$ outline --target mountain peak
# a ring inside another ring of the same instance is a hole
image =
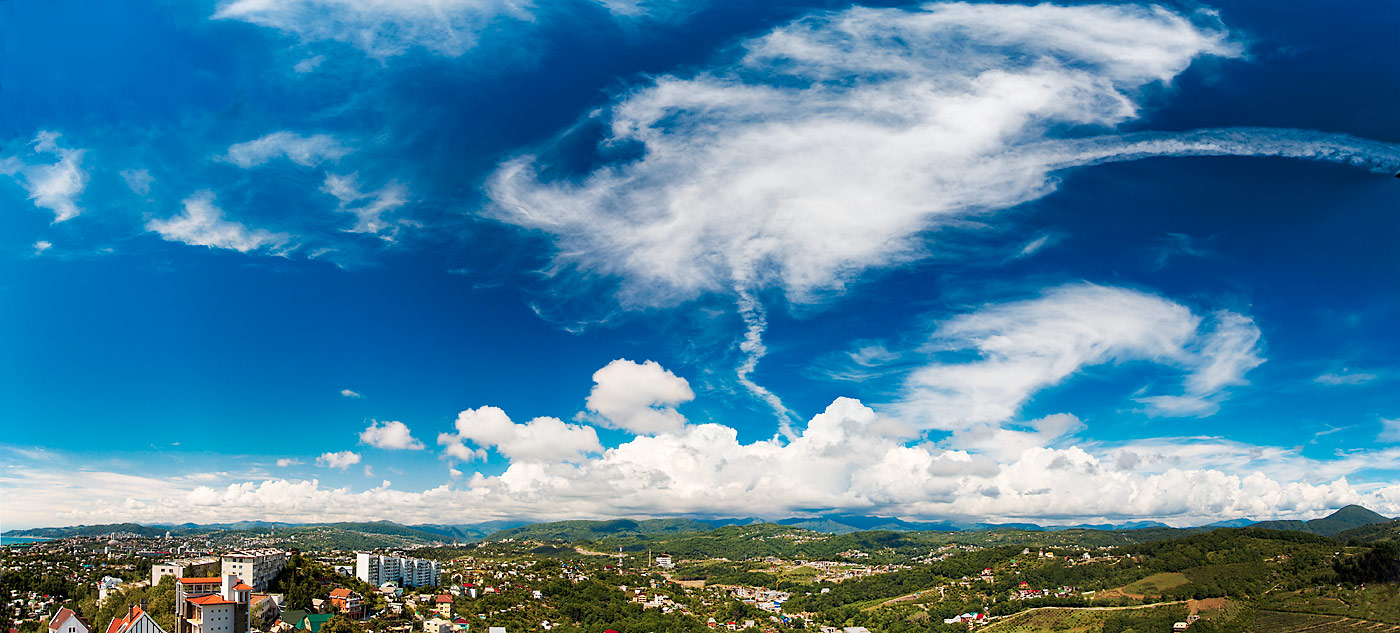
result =
[[[1339,509],[1325,518],[1328,520],[1340,521],[1357,525],[1366,525],[1390,521],[1391,519],[1359,505],[1349,505]]]

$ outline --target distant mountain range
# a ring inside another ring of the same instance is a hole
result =
[[[526,539],[577,542],[619,537],[651,537],[709,531],[723,526],[745,526],[767,522],[758,518],[703,519],[677,518],[640,520],[623,519],[591,521],[583,520],[537,523],[494,521],[475,524],[426,524],[407,526],[387,521],[348,523],[309,524],[257,521],[216,524],[168,524],[145,525],[130,523],[5,531],[4,536],[58,537],[97,536],[118,532],[154,537],[170,533],[178,537],[225,532],[280,530],[293,535],[315,529],[356,536],[342,541],[364,547],[379,547],[394,543],[472,542],[481,540]],[[777,525],[839,535],[871,531],[917,532],[923,531],[958,532],[1008,530],[1052,531],[1079,530],[1122,531],[1128,530],[1175,529],[1160,522],[1145,521],[1064,526],[1042,526],[1032,523],[966,523],[946,521],[914,522],[889,517],[835,514],[812,517],[794,517],[770,522]],[[1306,532],[1317,535],[1365,541],[1400,540],[1400,520],[1392,520],[1361,506],[1347,506],[1326,517],[1307,521],[1266,521],[1257,523],[1246,520],[1220,521],[1194,530],[1225,527],[1249,527]]]

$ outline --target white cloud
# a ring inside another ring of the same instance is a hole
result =
[[[344,470],[350,466],[359,463],[361,459],[361,455],[351,451],[343,451],[339,452],[328,452],[324,453],[317,458],[317,465]]]
[[[1348,503],[1360,503],[1386,514],[1400,513],[1400,483],[1354,484],[1346,476],[1360,469],[1400,466],[1400,449],[1375,450],[1332,460],[1308,459],[1295,450],[1250,445],[1213,438],[1162,438],[1111,446],[1085,445],[970,448],[933,446],[901,437],[902,425],[851,399],[837,399],[790,442],[771,440],[742,443],[733,428],[715,424],[691,424],[674,433],[640,437],[579,461],[517,460],[498,476],[471,475],[464,481],[416,491],[394,489],[387,481],[367,490],[329,487],[315,481],[268,479],[215,486],[194,478],[168,479],[56,467],[37,458],[33,464],[8,463],[0,469],[0,484],[6,491],[6,521],[29,525],[181,520],[204,522],[254,517],[273,520],[312,521],[389,519],[407,523],[524,518],[541,520],[617,516],[715,515],[780,517],[817,508],[917,518],[960,518],[1074,523],[1098,519],[1151,518],[1178,524],[1201,524],[1225,518],[1316,517]],[[1052,416],[1030,423],[1031,432],[1061,438],[1081,424],[1074,416]],[[344,468],[359,462],[350,452]],[[474,415],[495,415],[485,408]],[[499,430],[511,423],[492,423]]]
[[[1263,361],[1257,355],[1258,330],[1248,318],[1226,312],[1216,313],[1214,330],[1202,333],[1199,328],[1201,319],[1180,304],[1141,291],[1084,284],[1056,287],[1033,299],[986,306],[940,323],[922,351],[936,356],[976,354],[972,359],[955,362],[936,362],[916,369],[906,378],[900,410],[903,417],[921,428],[955,430],[981,424],[995,425],[1012,420],[1032,394],[1061,382],[1084,367],[1133,360],[1144,360],[1187,369],[1185,396],[1162,396],[1146,399],[1158,414],[1205,414],[1201,402],[1214,407],[1226,387],[1243,383],[1243,373]],[[1172,407],[1189,400],[1195,407]]]
[[[1286,130],[1229,130],[1048,140],[1068,127],[1108,130],[1136,119],[1145,85],[1172,80],[1201,55],[1238,56],[1241,50],[1220,28],[1191,22],[1210,18],[1133,5],[1040,5],[943,3],[916,10],[860,8],[811,16],[744,43],[738,61],[690,77],[662,76],[621,96],[595,118],[606,134],[598,152],[605,165],[574,179],[541,176],[561,171],[539,156],[523,156],[503,163],[487,184],[495,218],[547,233],[557,240],[557,261],[587,274],[620,278],[619,299],[626,305],[668,305],[706,293],[734,293],[764,287],[781,287],[794,302],[814,302],[868,269],[896,265],[926,256],[952,235],[946,230],[1051,193],[1058,186],[1055,169],[1159,155],[1262,154],[1331,160],[1376,169],[1400,161],[1396,147],[1338,136]]]
[[[1377,437],[1377,442],[1388,443],[1400,443],[1400,419],[1381,419],[1382,430]]]
[[[586,401],[587,409],[599,415],[599,423],[609,427],[622,429],[634,434],[653,434],[679,431],[685,424],[685,419],[674,407],[695,398],[687,380],[677,376],[654,361],[648,360],[641,364],[625,359],[617,359],[595,372],[593,378],[595,383]]]
[[[332,136],[325,134],[317,134],[305,136],[288,131],[278,131],[253,140],[231,145],[223,159],[245,169],[262,165],[278,158],[285,158],[299,165],[310,167],[327,160],[334,161],[346,155],[351,151]]]
[[[0,157],[0,175],[10,176],[29,194],[29,198],[37,208],[48,209],[54,213],[53,223],[63,222],[78,216],[83,211],[78,207],[76,199],[84,190],[88,181],[88,174],[81,166],[86,150],[63,147],[58,144],[59,133],[48,131],[40,131],[31,143],[32,153],[24,160],[18,156]]]
[[[344,397],[358,399],[364,397],[359,393],[348,388],[340,390],[340,394]]]
[[[234,250],[245,253],[266,248],[275,253],[281,253],[291,237],[285,233],[275,233],[261,229],[250,229],[242,224],[224,219],[222,210],[216,206],[213,192],[203,191],[187,198],[183,202],[184,213],[164,220],[153,219],[147,222],[146,228],[161,235],[163,239],[187,244]]]
[[[586,454],[603,451],[593,427],[565,423],[557,418],[539,417],[522,424],[513,423],[504,411],[497,407],[485,406],[462,411],[455,422],[456,434],[441,433],[438,438],[439,445],[446,446],[449,455],[465,461],[481,457],[480,453],[466,447],[462,442],[471,442],[482,449],[491,448],[513,462],[527,463],[582,460]]]
[[[119,172],[129,189],[133,192],[143,196],[148,195],[154,179],[147,169],[130,169]]]
[[[361,442],[381,449],[402,450],[420,450],[425,448],[424,444],[411,436],[410,430],[404,423],[397,421],[382,422],[372,421],[370,425],[358,436]]]
[[[332,40],[354,45],[372,57],[385,58],[403,54],[412,48],[418,47],[444,56],[459,56],[476,47],[481,36],[501,31],[510,25],[535,22],[541,12],[533,0],[221,0],[213,17],[217,19],[235,19],[293,34],[304,40]],[[698,3],[686,0],[576,0],[579,5],[596,4],[623,18],[674,18],[685,15]],[[544,8],[553,8],[574,3],[544,3]]]
[[[1340,372],[1330,372],[1322,374],[1314,378],[1314,382],[1330,386],[1357,385],[1365,384],[1375,380],[1379,377],[1376,373],[1362,372],[1358,371],[1354,372],[1349,369],[1345,369]]]
[[[277,467],[286,467],[295,465],[299,465],[302,463],[301,460],[293,458],[280,458],[276,460]]]
[[[338,211],[353,214],[357,220],[355,225],[347,232],[374,234],[391,241],[397,231],[397,225],[382,218],[384,214],[400,207],[407,203],[407,188],[393,181],[376,191],[366,192],[360,190],[357,174],[339,175],[328,173],[321,191],[333,196],[339,200]]]
[[[52,243],[45,240],[38,240],[33,245],[35,255],[39,255],[52,248]]]
[[[370,56],[384,58],[404,53],[411,47],[420,47],[439,54],[452,56],[461,55],[476,45],[478,33],[503,20],[529,21],[532,17],[529,8],[534,4],[528,0],[226,0],[220,3],[214,15],[215,19],[234,19],[294,34],[305,40],[334,40],[354,45]]]
[[[316,55],[302,60],[295,64],[293,68],[294,72],[298,74],[306,74],[312,72],[324,62],[325,58],[323,55]]]
[[[1250,318],[1227,311],[1214,314],[1214,329],[1201,338],[1190,363],[1195,367],[1185,382],[1186,395],[1149,397],[1140,400],[1149,405],[1149,412],[1169,416],[1204,416],[1214,414],[1218,409],[1218,402],[1225,388],[1247,384],[1243,374],[1265,362],[1259,351],[1260,330]]]
[[[363,468],[364,475],[367,477],[373,477],[373,470],[370,465],[366,464]]]

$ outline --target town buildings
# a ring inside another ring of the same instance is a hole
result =
[[[91,633],[88,625],[83,621],[71,610],[67,608],[61,608],[50,621],[48,625],[48,629],[49,633]]]
[[[289,558],[288,552],[271,548],[243,550],[224,554],[221,558],[221,576],[233,575],[250,585],[257,591],[266,591],[273,580],[285,565]]]
[[[363,618],[363,603],[361,595],[347,588],[338,588],[330,592],[329,597],[332,605],[337,613],[343,614],[353,619],[359,620]]]
[[[436,586],[440,584],[441,573],[439,562],[406,557],[384,556],[359,551],[356,555],[356,577],[374,586],[380,586],[389,582],[394,582],[403,587],[420,586]]]
[[[177,579],[187,577],[208,577],[218,575],[220,571],[220,558],[208,557],[169,560],[160,564],[153,565],[151,569],[151,586],[158,585],[161,579],[166,576],[172,576]]]
[[[173,633],[247,633],[250,628],[250,604],[253,587],[239,580],[237,576],[228,573],[221,578],[183,578],[178,581],[176,593],[176,629]]]
[[[167,633],[154,619],[139,606],[133,605],[123,617],[113,619],[106,628],[106,633]]]

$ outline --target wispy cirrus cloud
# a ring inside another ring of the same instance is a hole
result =
[[[542,155],[525,155],[503,163],[488,185],[495,218],[542,232],[556,240],[558,262],[587,274],[620,278],[623,305],[669,305],[709,293],[736,294],[757,288],[780,287],[793,302],[816,302],[869,269],[894,266],[934,254],[953,229],[990,216],[1056,190],[1058,169],[1155,156],[1259,155],[1328,160],[1381,171],[1400,161],[1396,146],[1315,132],[1255,128],[1059,138],[1065,128],[1109,130],[1138,118],[1145,86],[1171,81],[1201,56],[1238,57],[1242,49],[1211,16],[1133,5],[1033,5],[938,3],[912,10],[859,8],[813,15],[743,43],[736,59],[690,76],[665,75],[621,95],[589,122],[604,133],[596,155],[602,166],[577,176]]]
[[[981,424],[997,425],[1014,419],[1023,404],[1037,391],[1060,383],[1086,367],[1132,360],[1149,361],[1185,370],[1182,394],[1141,398],[1157,416],[1207,415],[1215,412],[1229,387],[1244,384],[1244,373],[1263,362],[1258,348],[1259,330],[1248,317],[1225,311],[1212,314],[1210,328],[1202,328],[1203,319],[1181,304],[1139,290],[1083,284],[1074,284],[1047,289],[1039,297],[985,306],[940,322],[920,351],[935,358],[953,354],[957,362],[936,362],[915,368],[906,377],[899,407],[902,417],[924,428],[955,430]]]
[[[86,150],[67,147],[59,144],[60,133],[41,130],[29,145],[31,152],[0,158],[0,175],[8,176],[25,189],[35,207],[53,211],[55,224],[75,218],[83,212],[76,201],[87,186],[89,175],[82,165]]]
[[[216,8],[213,18],[242,21],[292,34],[309,41],[321,40],[341,42],[355,46],[371,57],[383,59],[403,54],[415,48],[450,57],[460,56],[477,47],[482,39],[513,28],[524,28],[552,12],[596,5],[623,19],[674,19],[686,15],[703,3],[692,0],[572,0],[540,4],[530,0],[223,0]]]
[[[263,165],[276,159],[283,158],[301,166],[311,167],[327,161],[335,161],[349,154],[351,150],[334,137],[327,134],[302,135],[294,132],[284,130],[271,133],[256,139],[231,145],[221,158],[242,168],[247,169]]]
[[[291,239],[287,233],[276,233],[262,229],[252,229],[242,224],[225,218],[222,210],[217,206],[214,194],[208,191],[203,191],[187,198],[182,202],[183,212],[166,219],[153,219],[147,222],[146,229],[158,234],[165,240],[200,246],[233,250],[242,253],[266,250],[274,254],[285,252]]]

